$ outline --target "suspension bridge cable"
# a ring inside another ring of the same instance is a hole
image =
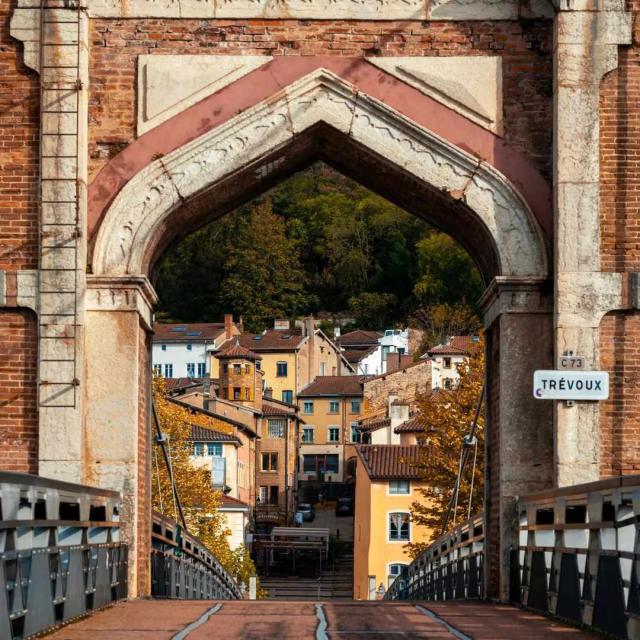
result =
[[[161,430],[154,400],[152,398],[152,413],[156,429],[157,439],[156,437],[157,442],[161,447],[168,472],[170,481],[172,488],[172,492],[175,504],[179,513],[184,531],[188,531],[176,484],[174,479],[171,461],[166,448],[166,442]]]
[[[446,533],[450,517],[455,503],[457,509],[457,498],[461,482],[461,478],[469,456],[469,446],[465,446],[465,440],[463,439],[461,455],[461,462],[451,498],[448,506],[446,515],[444,520],[441,534]],[[470,433],[468,437],[470,441],[474,441],[476,429],[485,393],[485,384],[484,382],[478,400]]]

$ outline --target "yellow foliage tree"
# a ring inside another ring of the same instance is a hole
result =
[[[435,393],[427,394],[419,400],[420,421],[424,429],[421,439],[423,449],[419,466],[425,487],[419,490],[424,500],[412,503],[412,516],[414,523],[432,529],[432,540],[440,536],[451,504],[459,468],[464,438],[470,434],[484,382],[484,344],[482,339],[467,361],[456,366],[460,375],[459,385],[451,389],[438,389]],[[475,435],[477,442],[477,458],[474,470],[475,444],[469,447],[468,460],[462,474],[458,492],[457,509],[451,511],[447,525],[447,529],[467,519],[469,512],[472,516],[482,509],[484,488],[484,413],[480,410]],[[415,558],[427,544],[409,544],[410,551]]]
[[[203,414],[191,414],[187,409],[167,400],[165,382],[162,378],[154,378],[153,393],[156,411],[162,433],[167,437],[173,475],[188,531],[202,540],[204,544],[219,560],[225,568],[241,584],[248,586],[250,576],[256,575],[255,567],[244,547],[234,550],[230,548],[227,537],[230,533],[218,508],[220,504],[220,492],[214,492],[211,487],[210,471],[204,468],[198,468],[191,464],[192,445],[189,439],[192,424],[221,431],[222,426]],[[174,503],[173,490],[170,476],[163,459],[161,451],[155,449],[152,497],[152,508],[181,522]]]

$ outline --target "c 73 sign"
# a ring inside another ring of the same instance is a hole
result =
[[[534,372],[533,385],[533,394],[536,399],[559,400],[583,400],[587,401],[606,400],[609,395],[609,376],[607,372],[599,371],[543,370],[538,370]]]

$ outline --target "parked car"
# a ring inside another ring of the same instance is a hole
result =
[[[312,522],[315,518],[315,511],[312,505],[308,503],[300,503],[297,507],[297,511],[302,513],[303,521],[308,522]]]
[[[350,496],[342,496],[337,498],[335,512],[336,516],[340,516],[353,515],[353,498]]]

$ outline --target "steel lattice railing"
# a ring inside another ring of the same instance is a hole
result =
[[[152,596],[161,598],[230,600],[242,598],[242,594],[236,582],[215,557],[198,538],[187,533],[174,521],[158,513],[153,513],[151,566],[152,582]]]
[[[635,475],[532,494],[519,499],[519,547],[512,553],[511,599],[529,608],[602,631],[618,638],[636,640],[640,638],[640,475]]]
[[[120,541],[119,516],[120,498],[118,493],[24,474],[0,472],[0,638],[10,640],[26,638],[127,597],[127,546]]]
[[[480,513],[450,531],[436,540],[407,567],[403,568],[403,573],[396,578],[385,595],[386,600],[433,600],[474,599],[483,597],[484,569],[484,534],[483,514]]]

